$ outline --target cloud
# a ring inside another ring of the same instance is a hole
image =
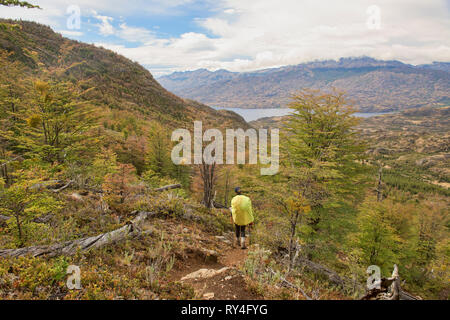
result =
[[[117,36],[129,42],[149,43],[150,42],[154,40],[155,40],[156,36],[154,32],[149,30],[145,28],[133,27],[128,26],[126,23],[122,23],[121,25],[120,23],[119,29],[117,33]]]
[[[226,15],[220,15],[198,21],[200,25],[220,39],[216,41],[217,59],[209,61],[204,60],[202,64],[211,68],[227,68],[238,71],[262,68],[288,64],[295,64],[316,59],[336,59],[343,56],[368,55],[377,58],[390,57],[412,63],[421,63],[439,59],[449,60],[450,54],[450,25],[449,12],[444,0],[430,0],[425,3],[417,0],[377,1],[381,22],[381,30],[372,30],[367,27],[367,21],[370,17],[367,10],[373,2],[364,0],[338,1],[285,0],[281,5],[278,1],[260,0],[257,4],[245,1],[228,0],[223,4],[227,8],[232,8],[238,15],[231,18]],[[237,53],[250,58],[238,58],[231,61],[225,58]]]
[[[158,1],[154,0],[125,2],[121,0],[100,0],[93,2],[89,0],[41,0],[39,4],[46,10],[28,10],[12,8],[5,10],[17,15],[20,11],[24,18],[49,24],[57,30],[65,29],[65,8],[74,3],[80,6],[83,16],[95,10],[99,33],[108,36],[108,43],[102,40],[102,45],[120,53],[146,66],[157,75],[173,71],[206,68],[213,70],[224,68],[234,71],[247,71],[305,62],[313,60],[365,55],[380,59],[397,59],[407,63],[417,64],[435,61],[448,61],[450,57],[450,12],[447,0],[349,0],[345,1],[325,0],[285,0],[281,1],[271,0],[245,1],[239,0],[172,0]],[[177,26],[179,14],[191,18],[191,25],[185,24],[186,31],[178,35],[163,27],[156,29],[146,25],[142,18],[163,17]],[[367,9],[374,4],[379,8],[380,29],[370,29],[367,23],[374,11]],[[89,33],[84,30],[83,40],[89,40]],[[98,38],[92,37],[92,42],[99,42]],[[203,7],[212,9],[200,11]]]
[[[170,71],[203,68],[214,70],[223,68],[233,71],[248,71],[323,59],[338,59],[342,57],[365,55],[380,59],[397,59],[407,63],[417,64],[435,61],[448,61],[450,57],[450,17],[445,1],[439,0],[430,0],[425,3],[420,0],[377,0],[380,16],[380,29],[368,28],[368,20],[373,18],[373,10],[367,10],[373,5],[373,1],[363,0],[334,1],[292,0],[277,1],[269,0],[261,0],[254,2],[235,0],[224,0],[212,16],[194,21],[205,30],[204,34],[188,32],[176,38],[159,39],[136,48],[116,47],[117,51],[147,66],[156,74]]]
[[[90,15],[93,10],[107,16],[112,17],[123,16],[128,18],[135,17],[147,18],[163,16],[177,16],[183,13],[182,7],[197,2],[194,0],[132,0],[128,1],[118,0],[98,0],[94,1],[90,0],[31,0],[28,2],[37,3],[43,10],[20,8],[22,7],[3,7],[0,11],[0,18],[11,19],[19,19],[33,21],[48,25],[56,29],[62,29],[66,24],[67,15],[66,12],[67,8],[74,5],[79,7],[83,18]]]
[[[216,49],[213,41],[205,35],[200,33],[189,32],[184,34],[177,38],[176,37],[167,39],[155,38],[143,45],[137,47],[129,48],[124,45],[107,43],[103,42],[99,43],[95,43],[95,45],[110,49],[123,55],[148,67],[156,76],[174,71],[180,69],[185,70],[184,65],[189,66],[194,68],[198,68],[202,66],[201,61],[206,60],[213,59],[216,53]]]
[[[95,24],[99,29],[100,34],[104,36],[107,36],[115,34],[115,30],[112,24],[111,23],[115,20],[112,17],[99,15],[96,11],[93,11],[93,17],[101,22],[100,24]]]
[[[65,36],[76,37],[80,37],[84,35],[84,33],[83,32],[68,30],[57,30],[55,31]]]

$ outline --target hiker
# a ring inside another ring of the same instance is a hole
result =
[[[231,204],[231,210],[232,214],[231,221],[235,226],[236,232],[236,238],[232,245],[235,246],[240,244],[242,249],[247,249],[245,241],[246,239],[245,231],[247,226],[253,224],[254,218],[253,214],[252,205],[250,198],[242,194],[241,188],[237,187],[235,190],[236,196],[232,199]]]

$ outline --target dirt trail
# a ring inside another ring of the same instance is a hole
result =
[[[259,296],[248,290],[242,274],[239,270],[243,265],[247,257],[248,250],[243,250],[240,248],[234,248],[230,245],[232,236],[231,234],[219,240],[220,244],[217,253],[217,260],[213,259],[209,261],[194,253],[183,263],[183,267],[174,273],[173,279],[191,285],[195,290],[199,299],[206,300],[252,300],[259,299]]]

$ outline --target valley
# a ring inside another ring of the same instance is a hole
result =
[[[0,300],[266,300],[448,299],[450,294],[449,213],[450,76],[446,62],[414,67],[395,61],[380,61],[369,58],[346,58],[246,73],[199,70],[155,79],[146,68],[110,50],[66,38],[46,26],[33,22],[1,19],[0,26]],[[174,129],[193,131],[194,122],[201,122],[199,151],[206,149],[204,131],[215,128],[221,135],[227,129],[280,128],[279,145],[269,140],[270,157],[278,157],[279,171],[272,175],[262,175],[263,161],[253,164],[210,164],[202,157],[197,165],[188,160],[174,163],[172,151],[180,139],[171,139]],[[241,192],[250,198],[255,222],[247,228],[248,249],[233,246],[235,228],[229,208],[234,195]],[[288,104],[294,114],[251,120],[243,114],[208,107],[285,108]],[[367,267],[377,266],[390,289],[367,290]],[[68,267],[79,267],[81,288],[67,287]],[[358,117],[358,112],[386,113],[365,118]]]

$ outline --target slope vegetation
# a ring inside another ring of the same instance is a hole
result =
[[[156,81],[148,70],[134,62],[109,50],[67,39],[56,33],[46,26],[32,22],[5,20],[0,20],[4,24],[0,30],[0,48],[10,53],[13,60],[20,61],[25,64],[30,74],[44,74],[50,72],[56,73],[61,80],[68,80],[74,83],[81,83],[84,89],[92,88],[86,98],[110,110],[127,111],[138,117],[155,120],[173,126],[191,123],[195,118],[216,125],[223,125],[245,127],[245,121],[235,114],[227,112],[219,112],[199,103],[182,99],[167,91]],[[7,24],[15,26],[8,28]]]

